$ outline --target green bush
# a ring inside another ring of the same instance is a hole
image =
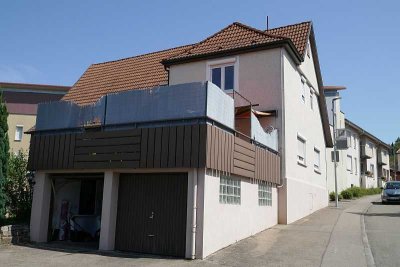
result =
[[[342,191],[341,194],[342,195],[344,199],[359,198],[364,196],[371,195],[379,194],[381,193],[381,189],[379,188],[364,188],[356,187],[352,187]],[[331,198],[331,194],[333,194],[333,201],[334,199],[334,194],[333,191],[330,195],[330,199]]]
[[[347,189],[346,190],[350,192],[351,192],[351,193],[354,198],[358,198],[363,196],[364,194],[363,189],[359,187],[352,187]]]
[[[331,192],[329,195],[329,199],[332,201],[335,201],[335,192]],[[338,200],[342,200],[343,198],[341,194],[338,195]]]
[[[344,189],[341,193],[342,197],[345,199],[352,199],[353,195],[352,196],[352,192],[347,189],[345,191]]]

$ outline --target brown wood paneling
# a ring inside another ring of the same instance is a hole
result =
[[[115,248],[119,250],[184,257],[186,244],[186,221],[187,199],[187,173],[169,173],[167,174],[122,174],[120,175],[116,229]]]
[[[200,131],[199,133],[200,129],[199,125],[194,125],[192,126],[191,137],[191,159],[190,166],[194,167],[198,167],[199,159],[199,143],[200,135],[199,137]]]
[[[148,141],[147,154],[147,158],[146,167],[149,168],[153,168],[154,166],[154,155],[155,137],[155,128],[149,128],[148,131]]]
[[[192,132],[192,126],[188,125],[187,124],[184,128],[184,133],[183,152],[183,167],[191,167],[191,150]]]
[[[61,134],[60,138],[59,147],[58,158],[56,168],[58,169],[62,169],[63,165],[64,150],[66,146],[65,145],[65,139],[66,135],[65,134]]]
[[[161,154],[161,168],[167,168],[168,166],[168,160],[169,150],[168,152],[169,146],[169,137],[170,127],[163,127],[162,130],[162,135]]]
[[[68,156],[68,168],[74,168],[74,161],[75,145],[76,144],[75,142],[76,134],[71,134],[70,139],[70,146]]]
[[[183,163],[184,143],[184,126],[178,126],[176,130],[177,131],[176,138],[176,155],[175,159],[176,161],[175,166],[178,167],[183,167]]]
[[[145,128],[144,128],[142,129],[141,130],[141,135],[140,154],[141,155],[140,162],[140,167],[142,168],[146,168],[147,166],[147,157],[148,139],[148,133],[149,129]]]
[[[160,168],[161,166],[161,161],[162,143],[162,134],[163,136],[162,128],[156,128],[155,139],[154,144],[155,142],[154,149],[154,168]]]
[[[71,147],[71,134],[66,134],[65,138],[64,149],[63,163],[62,167],[63,169],[67,169],[69,165],[69,155],[72,150]]]
[[[168,167],[175,167],[176,165],[176,151],[177,145],[176,147],[177,133],[177,127],[170,127],[169,134],[168,154]]]
[[[206,166],[207,148],[207,144],[208,140],[207,135],[207,125],[203,125],[200,125],[199,134],[199,154],[198,159],[199,157],[198,166],[200,168],[205,168]]]

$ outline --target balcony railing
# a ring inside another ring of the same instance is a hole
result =
[[[388,156],[383,153],[385,152],[380,151],[378,154],[378,164],[381,165],[387,165],[387,161],[386,161]]]
[[[371,148],[367,145],[361,145],[361,157],[363,158],[367,158],[369,159],[373,157],[373,152],[372,148]]]

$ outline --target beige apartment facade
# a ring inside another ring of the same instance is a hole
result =
[[[16,83],[0,82],[0,91],[7,108],[8,113],[8,132],[10,148],[10,152],[15,153],[19,151],[28,152],[30,143],[30,135],[25,133],[34,127],[36,122],[37,106],[40,103],[60,100],[68,91],[71,87],[64,86],[32,84]]]

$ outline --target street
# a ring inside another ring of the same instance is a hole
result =
[[[0,264],[6,266],[70,266],[74,265],[99,266],[223,266],[375,266],[399,266],[400,262],[397,253],[400,246],[400,234],[398,230],[400,226],[400,205],[380,205],[379,196],[371,196],[349,202],[341,202],[338,209],[334,207],[332,202],[328,207],[290,225],[279,225],[223,249],[203,260],[197,260],[193,261],[152,256],[112,252],[113,253],[99,253],[95,251],[88,251],[66,249],[62,250],[55,249],[50,246],[46,247],[32,245],[20,246],[5,246],[0,249]],[[365,235],[370,243],[365,243]],[[372,251],[373,258],[367,254]],[[362,229],[365,220],[365,231]]]
[[[400,244],[400,205],[398,204],[381,205],[380,203],[374,203],[374,205],[369,208],[367,214],[364,216],[367,234],[376,266],[400,266],[400,259],[398,255]]]

